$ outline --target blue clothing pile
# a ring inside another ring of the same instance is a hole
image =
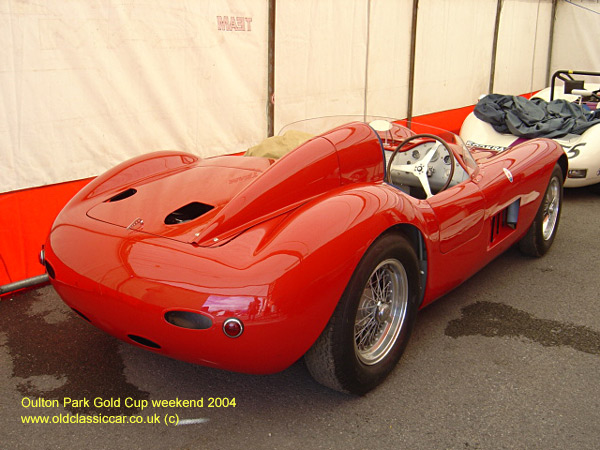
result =
[[[497,94],[490,94],[480,100],[474,110],[475,116],[481,120],[491,124],[497,132],[527,138],[534,138],[538,137],[555,138],[564,136],[568,134],[581,134],[592,126],[600,123],[600,118],[596,117],[594,113],[584,106],[564,100],[554,100],[550,102],[537,98],[529,100],[523,97]]]

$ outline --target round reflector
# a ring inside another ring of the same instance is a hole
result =
[[[225,335],[231,338],[236,338],[240,336],[243,332],[244,328],[242,323],[239,319],[235,318],[230,318],[224,321],[223,327],[223,331]]]

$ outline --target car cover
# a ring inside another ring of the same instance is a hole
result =
[[[594,113],[586,107],[560,99],[549,102],[542,99],[536,98],[529,100],[523,97],[497,94],[491,94],[482,98],[475,107],[474,113],[477,118],[491,124],[497,132],[527,138],[535,138],[539,137],[554,138],[563,136],[567,134],[581,134],[590,127],[600,122],[600,118],[596,118]]]

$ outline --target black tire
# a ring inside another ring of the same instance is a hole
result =
[[[519,248],[522,253],[528,256],[539,257],[543,256],[550,248],[557,233],[562,206],[563,192],[563,175],[560,166],[556,165],[553,170],[552,174],[540,206],[532,224],[525,235],[519,243]]]
[[[420,288],[418,259],[414,250],[405,237],[399,234],[387,234],[378,239],[367,251],[359,263],[326,328],[305,356],[305,362],[311,375],[320,383],[335,390],[362,395],[379,385],[395,367],[407,344],[416,318]]]

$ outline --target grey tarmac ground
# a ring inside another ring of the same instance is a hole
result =
[[[314,382],[301,361],[281,373],[268,376],[251,376],[220,371],[171,360],[115,340],[75,316],[48,286],[2,299],[0,303],[0,448],[7,449],[164,449],[505,449],[600,449],[600,209],[600,197],[583,189],[566,191],[559,233],[551,251],[541,259],[524,258],[513,248],[468,281],[420,313],[413,337],[401,362],[383,385],[362,398],[332,392]],[[62,420],[75,417],[84,420],[112,416],[124,416],[129,420],[157,419],[161,423],[143,424],[23,424],[23,416]],[[151,407],[151,401],[203,400],[203,408],[183,404]],[[209,398],[235,399],[235,407],[209,408]],[[112,404],[94,408],[94,399],[112,400]],[[177,415],[180,426],[164,424]],[[65,404],[65,398],[82,400],[81,404]],[[33,407],[40,400],[53,406]]]

